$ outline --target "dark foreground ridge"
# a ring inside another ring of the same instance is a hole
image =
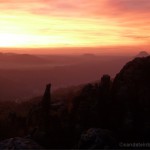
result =
[[[0,129],[1,135],[0,149],[7,148],[13,143],[17,144],[13,149],[24,149],[24,140],[26,147],[37,148],[43,147],[48,149],[52,148],[53,149],[95,149],[136,148],[150,148],[150,124],[150,56],[148,57],[136,58],[125,65],[112,81],[110,76],[106,74],[102,76],[100,81],[95,83],[90,83],[84,86],[82,89],[75,93],[70,93],[66,95],[59,101],[54,101],[55,98],[51,96],[51,84],[47,84],[45,92],[41,101],[32,104],[27,114],[23,117],[18,113],[14,112],[9,114],[9,119],[4,119],[7,121],[1,123]],[[19,136],[23,138],[15,138],[2,141],[5,138],[15,137]],[[28,140],[34,141],[32,145]],[[137,144],[142,142],[142,145]],[[4,123],[8,125],[6,127]],[[9,131],[9,134],[5,131]]]

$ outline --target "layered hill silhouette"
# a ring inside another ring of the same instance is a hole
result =
[[[61,103],[58,104],[58,101],[54,101],[58,94],[52,96],[51,88],[51,84],[47,84],[43,97],[38,97],[33,103],[27,102],[20,104],[14,104],[16,112],[14,112],[7,110],[7,114],[2,107],[0,119],[1,124],[0,129],[0,139],[20,136],[25,137],[20,141],[30,141],[25,138],[29,138],[38,143],[34,145],[40,145],[44,148],[63,149],[73,148],[78,149],[97,149],[134,148],[138,148],[142,145],[132,145],[120,144],[121,143],[149,143],[150,139],[150,97],[149,90],[150,92],[150,56],[146,57],[136,58],[126,64],[116,76],[113,80],[110,75],[104,74],[97,82],[93,82],[80,87],[76,92],[69,92],[63,95],[59,95]],[[0,144],[0,148],[5,145],[3,140]],[[146,144],[141,147],[150,148]],[[4,148],[7,148],[6,143]]]
[[[115,75],[121,68],[125,63],[131,59],[131,57],[117,56],[102,56],[90,54],[90,56],[76,55],[52,55],[46,56],[40,55],[36,56],[36,55],[12,54],[2,53],[0,56],[0,91],[4,91],[0,95],[0,101],[17,100],[27,99],[30,97],[38,96],[41,92],[46,83],[51,82],[54,90],[61,88],[69,87],[87,83],[91,81],[97,80],[103,73],[107,73],[114,77]]]
[[[34,55],[24,54],[9,53],[0,53],[0,63],[4,62],[7,63],[30,63],[28,64],[33,63],[45,63],[47,62],[43,59],[39,57]]]
[[[37,55],[39,56],[33,55],[24,54],[6,53],[0,53],[0,90],[2,91],[0,97],[0,101],[13,100],[20,100],[39,95],[42,91],[43,87],[46,83],[51,82],[54,90],[60,88],[70,87],[75,85],[85,84],[91,81],[95,81],[101,76],[105,73],[106,74],[110,74],[111,77],[114,78],[116,74],[121,68],[127,62],[132,59],[132,57],[118,56],[102,56],[91,54],[87,54],[75,56],[55,55],[43,56]]]

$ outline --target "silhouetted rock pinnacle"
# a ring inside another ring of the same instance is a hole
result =
[[[33,107],[30,111],[29,113],[28,122],[29,126],[32,126],[33,128],[38,127],[38,129],[42,131],[47,132],[49,125],[50,120],[50,116],[51,100],[51,84],[47,84],[46,87],[43,97],[41,101],[38,105]]]
[[[51,90],[50,92],[51,88],[51,84],[47,84],[43,97],[42,102],[42,106],[45,111],[49,111],[50,107],[51,99],[51,92],[50,94]]]
[[[101,81],[100,86],[104,88],[109,88],[110,86],[110,81],[111,83],[110,76],[108,75],[103,75],[101,79]]]

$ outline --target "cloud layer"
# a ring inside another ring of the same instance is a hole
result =
[[[44,0],[0,0],[0,34],[5,38],[3,39],[8,39],[8,43],[5,43],[1,38],[0,46],[16,46],[53,46],[57,47],[62,46],[91,46],[132,45],[136,45],[141,44],[145,45],[149,44],[150,40],[150,0],[114,0],[116,1],[108,0]],[[19,37],[24,42],[17,43]]]

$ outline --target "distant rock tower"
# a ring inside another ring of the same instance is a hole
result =
[[[109,87],[110,85],[111,80],[110,76],[106,74],[107,75],[103,75],[101,79],[101,86],[104,87]]]
[[[108,123],[109,110],[110,96],[111,86],[112,82],[111,81],[111,77],[108,75],[106,74],[101,77],[101,81],[99,87],[99,93],[98,108],[98,112],[99,120],[98,122],[100,127],[105,128]]]
[[[48,114],[49,114],[51,102],[51,84],[47,84],[46,87],[45,92],[43,96],[42,102],[41,103],[43,110],[44,111]]]
[[[41,102],[41,117],[43,118],[42,121],[42,126],[40,126],[44,129],[43,130],[47,131],[49,127],[50,118],[50,114],[51,100],[51,84],[47,84],[43,97],[42,101]]]
[[[27,118],[27,123],[29,127],[29,131],[31,127],[31,130],[35,128],[35,127],[38,128],[39,131],[48,132],[50,123],[50,120],[51,116],[50,118],[51,102],[51,84],[47,84],[46,87],[44,94],[40,102],[41,103],[37,103],[39,104],[35,106],[29,111],[28,120]]]

